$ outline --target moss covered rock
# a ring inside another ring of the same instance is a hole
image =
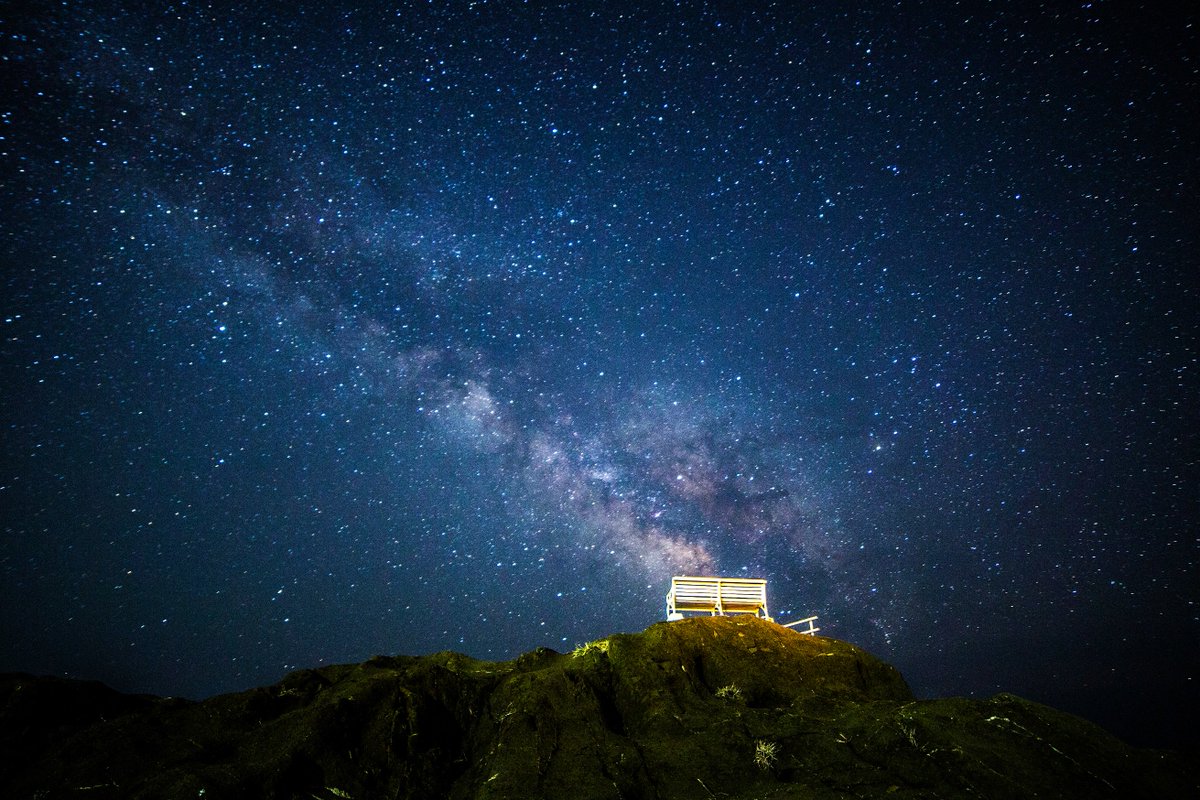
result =
[[[8,798],[378,798],[639,798],[1028,798],[1142,798],[1199,797],[1197,771],[1177,755],[1135,750],[1081,719],[1014,697],[916,701],[898,671],[848,643],[804,635],[752,617],[702,618],[658,624],[639,634],[613,636],[563,655],[543,648],[506,663],[482,662],[455,653],[374,659],[363,664],[299,671],[272,686],[197,702],[120,695],[100,685],[18,675],[0,676],[0,796]]]

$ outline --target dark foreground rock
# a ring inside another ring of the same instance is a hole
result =
[[[674,798],[1200,798],[1197,769],[1180,756],[1132,749],[1089,722],[1016,697],[915,701],[899,672],[850,644],[809,637],[751,617],[695,619],[655,625],[641,634],[613,636],[564,655],[542,649],[505,663],[480,662],[457,654],[372,659],[364,664],[295,672],[276,685],[198,702],[122,695],[98,684],[16,675],[0,676],[0,798],[53,798],[300,798],[321,800],[383,798],[536,798],[663,800]]]

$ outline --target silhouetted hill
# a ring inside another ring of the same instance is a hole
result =
[[[197,702],[122,695],[98,684],[16,675],[0,676],[0,796],[7,798],[206,798],[317,798],[538,798],[667,800],[673,798],[1199,798],[1197,770],[1178,755],[1133,749],[1084,720],[1006,694],[987,700],[915,700],[898,671],[848,643],[803,635],[751,617],[693,619],[655,625],[641,634],[615,635],[563,655],[544,648],[500,664],[448,653],[419,657],[377,657],[363,664],[299,671],[272,686]]]

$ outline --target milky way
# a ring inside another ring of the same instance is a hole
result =
[[[102,679],[122,689],[199,696],[261,684],[299,667],[451,648],[489,659],[577,643],[658,621],[671,574],[761,575],[780,621],[820,613],[823,632],[865,646],[902,669],[920,695],[1019,693],[1090,716],[1142,742],[1194,734],[1178,709],[1199,699],[1197,432],[1197,19],[1109,4],[715,5],[464,2],[226,10],[190,3],[156,6],[99,2],[3,12],[3,227],[0,668]]]

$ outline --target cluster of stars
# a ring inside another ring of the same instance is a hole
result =
[[[925,694],[1026,692],[1144,735],[1147,725],[1114,698],[1142,679],[1168,709],[1180,684],[1133,655],[1154,636],[1190,642],[1189,669],[1197,665],[1196,435],[1188,415],[1197,403],[1193,102],[1198,85],[1195,19],[1093,5],[968,9],[897,5],[858,12],[768,2],[740,8],[653,2],[632,8],[462,3],[299,7],[275,16],[182,2],[150,10],[68,3],[0,22],[6,89],[0,111],[3,223],[0,608],[0,667],[101,678],[126,689],[198,696],[275,680],[284,668],[451,647],[493,659],[642,628],[657,619],[669,576],[692,571],[765,576],[780,615],[821,613],[823,630],[879,652]],[[1048,652],[1041,672],[1012,653]]]

